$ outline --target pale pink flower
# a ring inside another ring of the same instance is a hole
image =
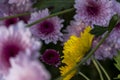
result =
[[[8,76],[5,77],[5,80],[50,80],[50,74],[49,73],[45,68],[42,63],[38,62],[37,60],[33,60],[29,59],[30,58],[24,55],[20,56],[22,55],[20,55],[15,58],[11,58],[10,63],[11,61],[11,66]]]
[[[29,50],[32,53],[28,54],[32,56],[36,56],[38,55],[38,51],[40,48],[40,44],[41,46],[40,42],[39,42],[33,38],[32,39],[31,31],[30,33],[29,28],[25,28],[25,24],[23,22],[19,22],[18,24],[10,26],[11,27],[7,28],[3,26],[3,28],[1,25],[0,30],[0,73],[7,74],[8,70],[11,66],[10,62],[9,61],[10,58],[12,57],[16,57],[16,55],[17,55],[21,52],[25,52]]]

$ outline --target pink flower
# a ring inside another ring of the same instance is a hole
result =
[[[40,42],[39,42],[33,38],[32,37],[31,33],[28,28],[25,28],[25,24],[22,23],[24,22],[20,22],[16,25],[14,25],[8,28],[4,27],[0,27],[0,73],[7,74],[8,70],[11,66],[10,62],[9,61],[12,56],[13,58],[21,52],[25,52],[30,51],[30,54],[28,55],[34,56],[38,55],[38,51],[40,47]],[[32,54],[33,53],[35,54]]]
[[[50,74],[49,73],[45,68],[42,63],[41,63],[36,60],[31,60],[28,56],[24,55],[20,56],[22,55],[19,55],[15,58],[11,58],[10,63],[11,61],[11,67],[9,73],[5,78],[5,80],[50,80]]]

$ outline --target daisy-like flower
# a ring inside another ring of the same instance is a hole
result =
[[[50,80],[50,75],[48,71],[47,71],[43,65],[43,64],[36,60],[31,60],[28,56],[24,55],[20,56],[22,55],[18,55],[16,58],[12,58],[10,59],[11,65],[12,66],[9,71],[9,73],[6,77],[5,75],[5,80]]]
[[[91,29],[92,28],[88,27],[84,30],[84,33],[81,33],[81,37],[77,37],[73,35],[74,36],[71,36],[69,40],[66,42],[65,41],[63,53],[64,54],[63,58],[65,59],[61,60],[63,61],[61,62],[66,64],[66,66],[63,66],[59,68],[62,76],[64,75],[75,66],[76,66],[79,61],[83,58],[86,53],[87,52],[88,52],[91,46],[92,41],[94,36],[93,35],[89,33]],[[76,70],[72,72],[65,77],[64,80],[70,80],[74,75],[77,71],[78,70]]]
[[[8,28],[4,27],[0,27],[0,73],[7,74],[8,70],[11,66],[10,62],[9,61],[10,58],[12,57],[16,57],[16,55],[17,55],[21,52],[25,52],[29,50],[30,50],[31,53],[28,55],[35,56],[35,58],[38,54],[38,51],[40,47],[40,42],[39,42],[33,38],[32,37],[30,30],[27,28],[25,28],[25,24],[22,22],[20,22],[16,25],[12,26]],[[32,54],[33,53],[35,54]]]
[[[62,41],[62,37],[63,35],[60,31],[63,26],[61,23],[64,21],[62,20],[56,16],[57,17],[53,17],[45,20],[37,24],[32,26],[31,29],[32,34],[37,38],[45,41],[46,45],[47,44],[51,42],[54,42],[52,43],[56,44],[58,40]],[[47,16],[49,16],[49,12],[48,9],[47,9],[37,12],[32,13],[31,18],[29,23],[31,23],[39,19],[43,18]]]
[[[114,13],[112,6],[112,1],[110,0],[75,0],[75,5],[74,6],[76,9],[76,15],[74,16],[75,20],[79,21],[82,20],[86,23],[90,25],[96,24],[97,25],[105,26],[108,25],[109,21],[110,20]]]
[[[67,27],[65,31],[67,33],[63,35],[65,36],[63,37],[65,42],[66,41],[70,38],[71,35],[76,35],[74,36],[80,37],[80,32],[82,32],[86,26],[82,21],[76,22],[78,21],[71,21],[69,26]]]
[[[41,58],[43,59],[41,60],[50,65],[56,66],[57,67],[60,63],[60,57],[59,52],[53,49],[47,49],[43,54]]]

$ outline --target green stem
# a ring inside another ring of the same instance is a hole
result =
[[[59,12],[55,13],[45,17],[36,21],[32,23],[27,25],[27,27],[29,27],[38,23],[49,18],[60,15],[65,13],[70,12],[76,9],[73,8],[72,8]]]
[[[96,68],[100,76],[100,79],[103,80],[104,80],[103,75],[102,77],[102,73],[98,65],[94,59],[93,57],[92,60],[92,61]]]
[[[107,80],[111,80],[108,74],[101,64],[100,65],[99,61],[97,61],[94,57],[94,59],[99,66],[106,76],[107,78]]]
[[[28,12],[26,13],[24,13],[11,16],[7,16],[2,18],[0,18],[0,20],[11,19],[9,18],[14,18],[22,16],[29,15],[31,13]]]
[[[78,73],[82,76],[87,80],[90,80],[88,77],[81,72]]]
[[[69,71],[64,75],[56,79],[57,80],[62,80],[68,75],[75,70],[81,65],[89,59],[100,46],[109,35],[110,33],[110,31],[107,31],[105,35],[100,41],[95,48],[90,51],[87,56],[83,58],[80,62],[81,63],[77,63],[79,64],[75,66]]]

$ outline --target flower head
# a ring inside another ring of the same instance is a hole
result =
[[[60,31],[63,26],[61,23],[64,21],[62,20],[60,20],[57,16],[55,17],[49,18],[31,27],[31,31],[35,37],[39,39],[44,40],[46,44],[47,44],[51,42],[55,43],[56,44],[59,39],[61,42],[62,38],[61,38],[63,35]],[[30,22],[31,23],[39,19],[43,18],[47,16],[49,16],[49,12],[48,9],[43,10],[38,12],[32,13],[31,17]]]
[[[82,21],[76,22],[78,21],[71,21],[70,25],[66,28],[65,32],[67,33],[65,34],[64,35],[64,41],[67,41],[70,37],[72,35],[76,35],[74,36],[80,37],[80,32],[82,32],[86,26]]]
[[[33,38],[32,37],[31,33],[28,28],[25,28],[25,24],[22,22],[20,22],[16,25],[12,26],[8,28],[4,27],[0,27],[0,74],[2,71],[3,75],[4,73],[6,74],[8,70],[11,66],[10,62],[9,61],[10,58],[13,57],[17,57],[15,56],[21,53],[21,52],[25,52],[29,50],[30,50],[30,55],[32,55],[36,56],[40,47],[40,42],[37,41]],[[32,54],[33,53],[35,54]]]
[[[63,75],[64,75],[75,66],[76,66],[79,61],[83,58],[86,52],[88,52],[91,46],[92,41],[94,36],[89,33],[91,29],[92,28],[88,27],[84,30],[84,33],[81,33],[81,37],[77,37],[73,35],[74,36],[71,36],[69,40],[64,44],[64,48],[63,52],[64,54],[63,58],[65,59],[61,60],[63,61],[61,62],[66,64],[66,66],[63,66],[59,68],[62,76]],[[72,72],[63,79],[65,80],[70,80],[76,72],[78,70],[76,70]]]
[[[119,16],[120,14],[120,3],[116,0],[112,0],[113,5],[113,9],[115,13],[116,12]]]
[[[117,53],[117,52],[120,48],[120,34],[119,36],[120,32],[120,24],[119,22],[111,32],[109,36],[104,42],[97,50],[94,55],[96,59],[101,60],[103,60],[107,58],[111,59],[118,54]],[[93,41],[93,46],[94,48],[99,41],[100,41],[101,37],[96,39]]]
[[[85,1],[81,0],[75,0],[75,5],[74,6],[76,9],[76,15],[74,16],[75,20],[80,21],[81,20],[90,25],[96,24],[97,25],[105,26],[108,25],[109,21],[113,15],[114,13],[112,6],[112,1],[108,0],[83,0]]]
[[[95,58],[99,60],[103,60],[107,58],[112,59],[114,55],[115,57],[116,53],[115,51],[116,51],[113,45],[106,40],[105,40],[102,45],[98,48],[94,54]],[[93,47],[95,47],[97,45],[101,38],[98,38],[94,40],[93,43]]]
[[[9,71],[9,73],[5,78],[5,80],[50,80],[50,74],[49,73],[42,64],[43,63],[41,63],[36,60],[31,60],[28,56],[24,55],[20,56],[22,55],[18,55],[16,58],[12,58],[10,59],[11,65],[12,66]],[[21,60],[22,58],[22,62]]]
[[[42,60],[46,63],[57,67],[60,63],[60,56],[58,52],[56,50],[52,49],[48,49],[43,53],[42,58]]]

